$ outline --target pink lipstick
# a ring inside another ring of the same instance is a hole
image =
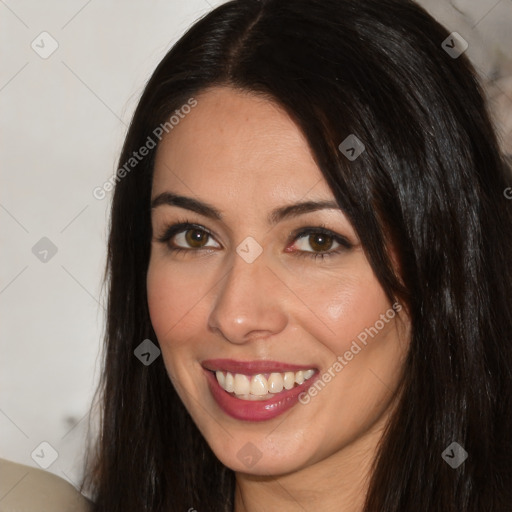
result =
[[[224,412],[235,419],[252,422],[270,420],[282,414],[297,404],[299,395],[307,390],[315,381],[315,377],[319,372],[314,366],[296,365],[266,360],[252,361],[238,361],[230,359],[203,360],[202,364],[211,394],[218,405]],[[234,393],[227,392],[218,382],[215,372],[220,371],[224,373],[241,374],[250,377],[256,375],[263,375],[266,379],[272,373],[279,373],[309,371],[315,370],[313,375],[290,389],[283,389],[277,393],[269,392],[269,397],[256,400],[249,400],[237,397]]]

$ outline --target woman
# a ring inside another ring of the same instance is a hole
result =
[[[136,111],[123,148],[113,198],[108,258],[109,300],[105,366],[102,383],[102,431],[88,477],[97,511],[184,511],[342,510],[346,512],[459,511],[505,511],[511,508],[511,270],[511,204],[503,193],[512,183],[500,154],[478,82],[459,42],[417,5],[407,0],[243,0],[223,4],[195,24],[168,53],[149,80]]]

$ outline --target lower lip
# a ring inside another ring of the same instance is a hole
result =
[[[223,389],[218,382],[214,372],[205,370],[210,391],[220,408],[226,413],[235,419],[254,422],[269,420],[274,418],[284,413],[298,403],[298,398],[301,393],[306,391],[314,382],[314,375],[303,383],[289,390],[286,390],[269,399],[256,401],[244,400],[234,397]]]

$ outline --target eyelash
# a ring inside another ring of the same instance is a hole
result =
[[[328,229],[322,224],[316,227],[308,227],[302,228],[291,234],[291,240],[295,241],[309,235],[315,234],[319,234],[331,237],[335,241],[341,245],[335,249],[325,252],[303,251],[294,251],[297,257],[306,257],[315,259],[319,258],[322,260],[327,257],[333,256],[352,248],[352,244],[344,237]],[[196,249],[192,248],[188,249],[181,247],[174,247],[169,245],[169,241],[176,235],[193,229],[202,231],[213,238],[213,234],[203,226],[185,220],[177,223],[166,226],[162,235],[156,238],[158,242],[167,244],[170,251],[174,253],[185,253],[192,252],[203,249],[200,248]]]

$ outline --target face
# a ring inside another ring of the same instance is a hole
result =
[[[167,372],[182,401],[217,457],[234,471],[256,474],[279,474],[304,468],[340,453],[375,430],[388,415],[407,347],[405,309],[390,303],[375,276],[351,224],[338,207],[299,129],[277,105],[251,94],[219,86],[196,96],[197,105],[164,137],[157,151],[152,190],[152,246],[147,278],[149,311]]]

